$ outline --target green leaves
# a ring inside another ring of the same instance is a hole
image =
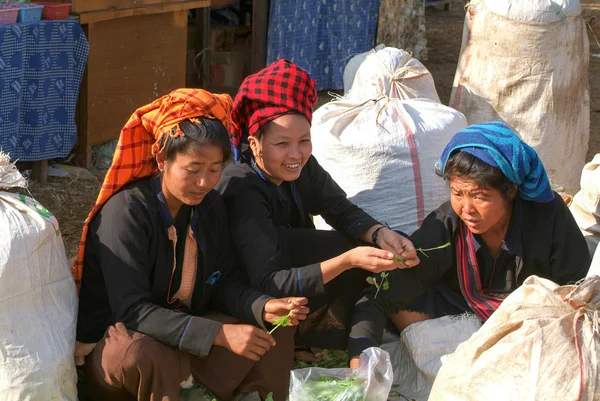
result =
[[[286,327],[290,325],[291,323],[291,318],[290,316],[293,311],[292,309],[287,315],[281,317],[274,322],[273,323],[274,326],[272,330],[269,331],[269,334],[272,334],[277,328],[282,327]]]
[[[265,399],[265,401],[273,401],[273,394],[274,393],[270,392]]]
[[[389,282],[387,278],[389,274],[388,272],[380,272],[381,281],[378,282],[375,277],[367,277],[366,282],[370,285],[375,285],[376,291],[374,298],[376,298],[380,290],[387,291],[390,286]],[[421,253],[426,257],[430,257],[425,253],[428,252],[446,248],[452,245],[450,241],[440,246],[432,248],[418,248],[414,250]],[[394,260],[398,263],[403,263],[407,259],[400,255],[396,255]]]
[[[371,285],[373,285],[377,288],[374,299],[375,298],[376,298],[380,290],[388,290],[389,288],[389,282],[387,278],[389,274],[388,272],[381,272],[380,275],[381,280],[382,281],[378,282],[375,277],[368,277],[366,278],[366,282]]]

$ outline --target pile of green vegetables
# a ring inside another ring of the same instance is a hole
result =
[[[307,397],[307,400],[316,401],[364,401],[365,397],[365,389],[362,381],[350,377],[343,380],[340,380],[324,377],[317,381],[308,381],[303,384],[303,389]]]

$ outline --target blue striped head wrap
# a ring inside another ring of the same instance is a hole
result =
[[[491,122],[472,125],[458,132],[450,141],[442,153],[439,163],[443,177],[448,159],[456,152],[461,151],[469,153],[491,166],[500,170],[509,180],[517,185],[521,198],[538,202],[549,202],[555,198],[545,169],[535,150],[524,142],[504,123],[497,121]]]

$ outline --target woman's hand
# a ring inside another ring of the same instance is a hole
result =
[[[242,356],[254,361],[258,361],[271,347],[276,345],[275,339],[267,332],[254,326],[245,324],[223,324],[213,342],[214,345],[223,347],[238,355]]]
[[[373,273],[379,273],[383,271],[388,271],[396,269],[397,265],[394,259],[394,253],[389,251],[368,246],[362,246],[351,249],[345,253],[348,261],[348,265],[352,267],[358,267]]]
[[[388,228],[383,228],[379,233],[377,240],[377,245],[383,250],[389,251],[394,253],[394,256],[399,256],[395,261],[396,266],[400,268],[409,268],[417,266],[420,262],[413,244],[409,239]]]
[[[309,312],[309,308],[307,307],[308,299],[303,297],[286,297],[288,298],[272,299],[266,302],[263,312],[263,320],[268,323],[274,323],[275,321],[283,316],[287,316],[290,311],[292,311],[289,316],[291,320],[291,326],[297,326],[300,320],[305,320]]]
[[[356,356],[352,358],[351,359],[349,362],[349,367],[353,369],[358,369],[359,365],[359,358],[360,357]]]

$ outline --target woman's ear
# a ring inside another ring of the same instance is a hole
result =
[[[159,170],[162,171],[165,169],[166,161],[166,159],[163,153],[164,152],[158,152],[155,157],[156,157],[156,160]]]
[[[518,194],[518,186],[515,184],[514,183],[509,194],[510,196],[510,200],[513,201],[514,201]]]
[[[249,136],[248,139],[249,146],[255,158],[261,157],[260,156],[260,141],[254,136]]]

